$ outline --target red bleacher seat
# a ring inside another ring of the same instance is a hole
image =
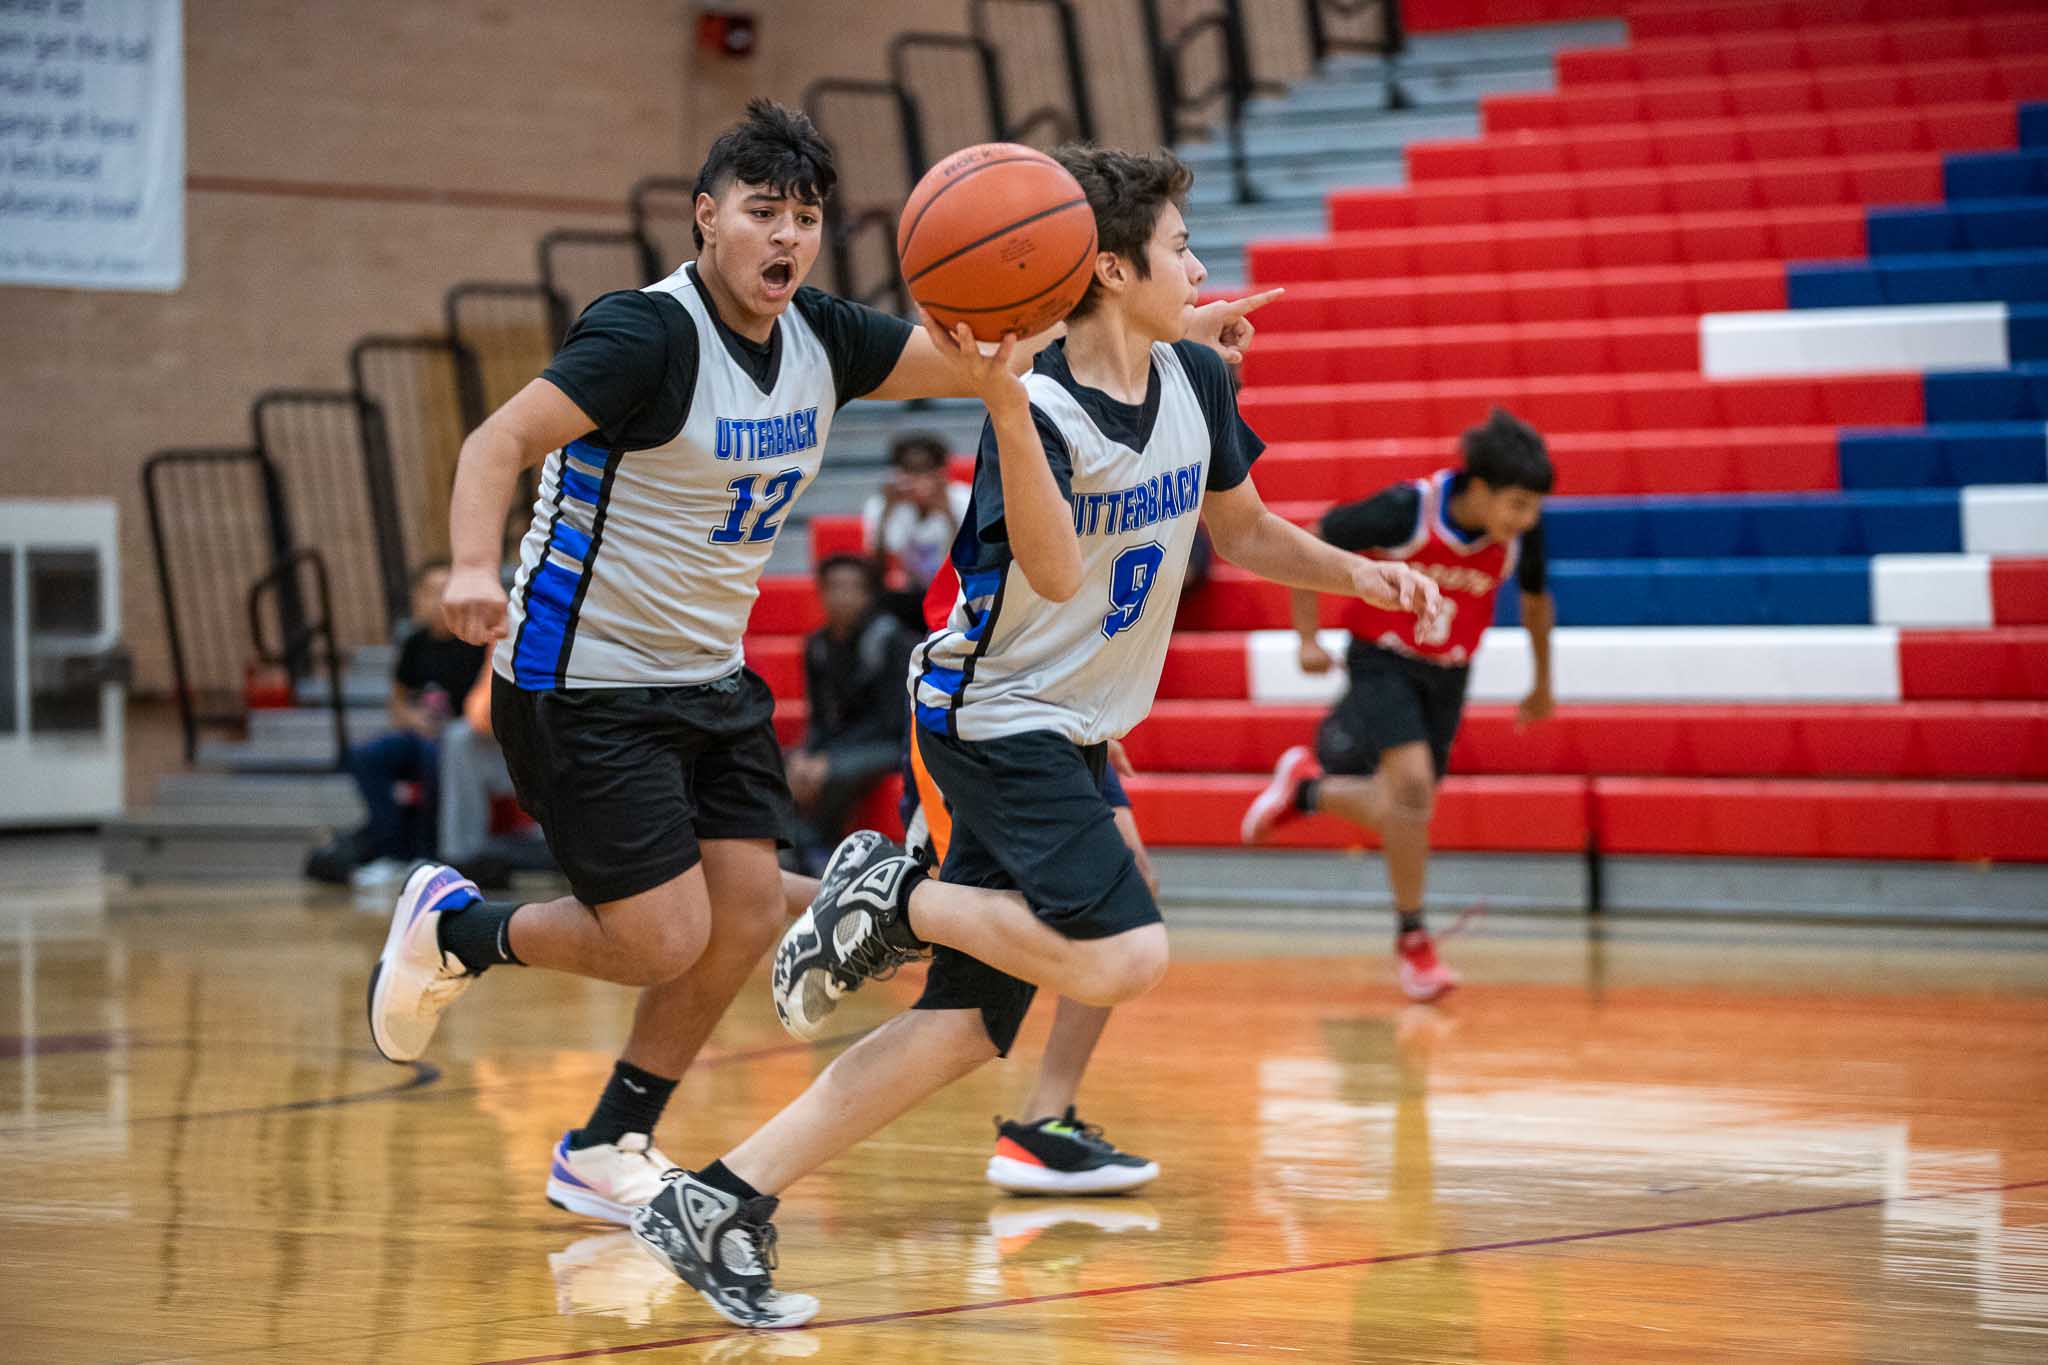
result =
[[[1645,3],[1637,2],[1626,7],[1631,37],[1639,41],[1653,38],[1724,33],[1749,33],[1772,29],[1795,29],[1826,25],[1907,22],[1995,14],[2026,10],[2035,0],[1750,0],[1744,3],[1691,4]]]
[[[1717,779],[1605,777],[1592,779],[1592,817],[1597,840],[1605,853],[1949,861],[2048,861],[2048,784],[1721,780]]]
[[[834,554],[847,553],[857,554],[865,552],[862,518],[856,514],[828,514],[811,518],[808,525],[809,543],[813,563]]]
[[[1902,631],[1900,639],[1901,693],[1908,700],[1921,698],[2016,699],[2048,698],[2048,628],[2023,626],[1961,631]]]
[[[1653,38],[1622,48],[1583,49],[1558,53],[1555,63],[1559,86],[1676,79],[1910,62],[1936,62],[2048,52],[2048,27],[2040,24],[2038,12],[1975,17],[1807,27],[1779,32],[1722,34],[1706,37]]]
[[[2048,625],[2048,558],[2000,558],[1993,561],[1991,571],[1993,606],[1993,620],[2002,625]]]
[[[1506,406],[1544,432],[1627,430],[1683,426],[1704,428],[1818,425],[1915,425],[1922,420],[1922,388],[1919,376],[1840,376],[1711,381],[1694,374],[1628,374],[1310,387],[1246,387],[1239,400],[1247,420],[1270,439],[1330,440],[1365,431],[1408,436],[1451,436],[1484,419],[1494,405]]]
[[[1685,371],[1699,367],[1699,325],[1696,318],[1587,320],[1543,324],[1498,324],[1444,329],[1391,329],[1343,333],[1270,334],[1247,355],[1242,372],[1245,383],[1342,383],[1599,373],[1628,370]]]
[[[1469,776],[1501,775],[2048,780],[2048,703],[1919,702],[1896,705],[1659,705],[1567,704],[1542,725],[1521,727],[1512,706],[1480,703],[1469,706],[1452,757],[1452,772]],[[1285,747],[1314,741],[1325,707],[1220,701],[1166,701],[1125,739],[1126,751],[1141,772],[1264,772]]]
[[[1248,271],[1263,284],[1354,278],[1413,278],[1430,276],[1862,256],[1866,250],[1865,211],[1849,204],[1654,215],[1596,220],[1561,220],[1341,232],[1326,238],[1251,243],[1247,251]]]
[[[763,635],[802,635],[823,625],[823,616],[814,581],[809,575],[763,575],[759,581],[759,594],[749,621],[749,630]]]
[[[1970,102],[2021,102],[2048,97],[2048,57],[2019,56],[1989,60],[1858,67],[1835,70],[1780,72],[1734,78],[1717,76],[1652,84],[1629,82],[1606,86],[1581,86],[1554,92],[1508,92],[1482,99],[1482,126],[1490,134],[1744,116],[1780,116],[1829,110],[1872,109]]]
[[[1323,282],[1290,286],[1285,294],[1259,311],[1261,332],[1550,322],[1579,319],[1671,316],[1716,311],[1772,310],[1786,307],[1785,267],[1775,262],[1669,266],[1625,270],[1532,272],[1528,274]]]
[[[1442,784],[1432,825],[1432,845],[1441,850],[1479,849],[1567,853],[1583,851],[1588,836],[1587,781],[1568,777],[1451,777]],[[1135,814],[1150,844],[1157,846],[1236,846],[1243,811],[1264,783],[1264,777],[1247,775],[1142,774],[1125,782]],[[1273,842],[1277,847],[1344,848],[1375,847],[1377,840],[1367,831],[1333,819],[1317,817],[1284,826]]]
[[[1825,491],[1840,487],[1834,428],[1820,426],[1684,431],[1557,433],[1547,440],[1558,475],[1558,491],[1576,495],[1662,493]],[[1409,439],[1275,443],[1261,458],[1254,475],[1267,500],[1335,500],[1362,496],[1397,480],[1417,478],[1456,461],[1453,445],[1439,437]]]
[[[1943,199],[1942,156],[1932,151],[1830,158],[1753,161],[1604,172],[1426,181],[1406,189],[1339,190],[1329,195],[1329,221],[1333,231],[1545,220],[1592,220],[1624,216],[1751,210],[1800,206],[1935,203]]]
[[[1994,103],[1827,111],[1676,122],[1630,123],[1540,131],[1530,130],[1485,139],[1411,144],[1406,153],[1410,176],[1419,184],[1427,181],[1547,175],[1928,151],[1948,152],[2010,148],[2017,143],[2017,122],[2012,103]]]

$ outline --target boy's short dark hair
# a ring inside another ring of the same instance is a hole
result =
[[[844,569],[850,569],[859,573],[872,596],[880,595],[882,585],[873,562],[865,556],[846,552],[839,552],[827,556],[818,562],[814,571],[816,580],[821,586],[833,572]]]
[[[903,468],[907,458],[915,454],[926,455],[928,467],[942,470],[950,458],[950,447],[943,437],[931,431],[912,431],[899,434],[892,439],[888,451],[888,462],[892,467]]]
[[[1146,247],[1168,202],[1182,207],[1193,183],[1193,171],[1169,150],[1143,155],[1084,144],[1064,144],[1050,153],[1080,184],[1094,214],[1098,236],[1098,250],[1126,258],[1139,278],[1150,278]],[[1100,304],[1101,288],[1091,269],[1091,286],[1068,315],[1068,321],[1080,320]]]
[[[1466,431],[1461,438],[1465,474],[1485,482],[1491,489],[1517,488],[1547,495],[1553,487],[1554,473],[1543,438],[1531,427],[1503,409],[1494,408],[1485,422]]]
[[[820,205],[831,196],[836,186],[836,166],[832,150],[807,115],[761,96],[749,100],[741,119],[715,139],[698,174],[692,195],[718,195],[734,182],[763,186],[779,197],[793,197],[807,204]],[[702,233],[693,223],[693,237],[699,250],[705,245]]]

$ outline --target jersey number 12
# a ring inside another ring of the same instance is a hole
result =
[[[755,513],[756,493],[763,480],[761,474],[734,478],[727,486],[734,496],[724,521],[709,533],[711,544],[757,543],[772,540],[780,529],[781,514],[795,494],[804,474],[800,467],[792,467],[767,477],[759,509]],[[750,512],[752,516],[751,529],[747,524]]]

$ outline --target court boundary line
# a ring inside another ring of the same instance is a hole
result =
[[[154,1124],[245,1118],[347,1106],[379,1100],[436,1099],[472,1095],[491,1088],[477,1081],[457,1086],[437,1086],[444,1073],[437,1065],[422,1060],[398,1064],[412,1069],[413,1074],[401,1082],[368,1090],[226,1109],[135,1115],[120,1120],[122,1129]],[[72,1055],[125,1048],[133,1050],[190,1050],[221,1039],[143,1039],[116,1030],[98,1034],[49,1035],[61,1042],[48,1055]],[[830,1050],[853,1043],[868,1032],[864,1031],[716,1055],[693,1062],[691,1070],[710,1069],[799,1052]],[[0,1126],[0,1138],[30,1136],[105,1127],[105,1119],[82,1117],[28,1125]],[[372,1058],[379,1054],[361,1050],[295,1046],[266,1049],[290,1054],[317,1051],[325,1055]],[[45,1049],[38,1048],[9,1053],[0,1050],[0,1061],[17,1060],[31,1052],[41,1056]],[[35,1041],[30,1035],[0,1037],[0,1043]]]
[[[815,1322],[789,1331],[818,1331],[1095,1298],[1378,1265],[1562,1245],[1668,1232],[1884,1207],[1890,1205],[2048,1187],[2047,1178],[1908,1195],[1861,1199],[1709,1217],[1507,1240],[1443,1248],[1345,1258],[1298,1265],[1265,1267],[1046,1294],[889,1312]],[[685,1337],[487,1361],[479,1365],[542,1365],[679,1348],[754,1334],[751,1329],[729,1328]]]

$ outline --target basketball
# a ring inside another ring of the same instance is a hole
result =
[[[1008,332],[1031,337],[1062,319],[1083,296],[1091,279],[1097,239],[1092,211],[1078,182],[1049,155],[1019,144],[989,143],[964,148],[941,161],[922,178],[906,202],[896,239],[903,277],[920,308],[948,329],[964,321],[979,340],[996,341]]]

